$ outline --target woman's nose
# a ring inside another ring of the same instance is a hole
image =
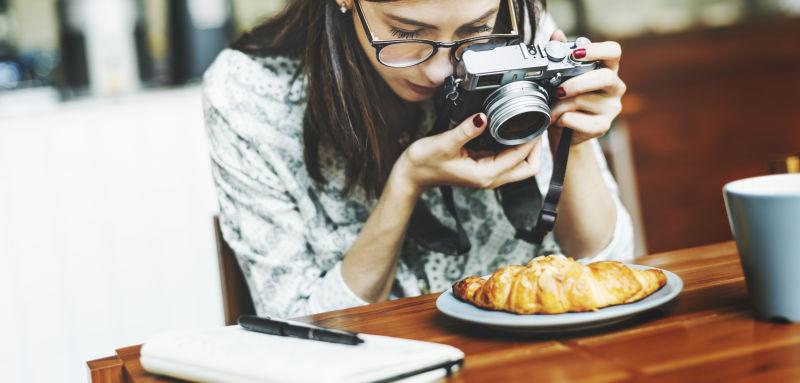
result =
[[[453,73],[453,64],[449,50],[450,49],[439,49],[437,53],[426,62],[424,63],[423,72],[430,82],[436,84],[441,84],[445,78]]]

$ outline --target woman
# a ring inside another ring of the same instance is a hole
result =
[[[502,265],[523,263],[545,252],[563,252],[576,258],[629,260],[632,256],[632,227],[595,138],[603,135],[618,112],[625,87],[617,75],[621,52],[615,42],[594,43],[574,53],[575,60],[600,60],[605,67],[565,81],[557,92],[559,99],[552,107],[551,138],[563,126],[575,130],[556,229],[538,246],[514,238],[514,231],[491,189],[541,173],[537,180],[543,194],[552,168],[551,141],[542,138],[493,154],[468,152],[462,146],[487,128],[487,117],[479,112],[450,131],[428,135],[435,115],[430,98],[451,72],[463,39],[504,32],[515,17],[526,41],[564,38],[537,0],[435,0],[413,1],[343,0],[293,1],[280,15],[251,31],[222,53],[204,77],[205,112],[224,237],[238,256],[259,314],[286,318],[441,290],[466,275],[489,273]],[[466,256],[450,256],[432,250],[405,235],[414,206],[421,200],[441,223],[453,226],[452,216],[445,211],[438,185],[453,185],[455,202],[472,247]],[[442,46],[409,62],[410,48],[401,46],[379,56],[366,33],[375,41],[413,39],[461,44]]]

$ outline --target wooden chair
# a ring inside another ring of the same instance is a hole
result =
[[[795,173],[800,173],[800,151],[796,152],[798,153],[788,155],[779,159],[774,160],[769,162],[769,170],[770,174]]]
[[[222,235],[220,227],[219,218],[214,215],[213,220],[220,272],[223,301],[223,306],[226,325],[232,325],[237,323],[237,318],[243,314],[255,314],[253,301],[244,277],[234,253],[225,241]]]

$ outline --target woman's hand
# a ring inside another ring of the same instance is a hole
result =
[[[602,67],[565,81],[556,91],[557,101],[551,109],[551,117],[552,125],[550,129],[551,137],[559,137],[561,128],[566,127],[574,130],[572,144],[575,145],[591,139],[603,136],[609,129],[613,120],[622,111],[621,99],[626,90],[624,82],[618,77],[618,73],[621,56],[621,48],[619,44],[612,41],[597,43],[593,43],[573,52],[573,58],[580,61],[589,61],[600,60]],[[550,40],[566,41],[564,34],[560,31],[556,31]]]
[[[410,145],[403,153],[395,164],[391,177],[397,177],[408,182],[414,192],[419,193],[430,186],[447,185],[481,188],[495,188],[504,184],[525,179],[537,174],[540,166],[540,139],[506,149],[498,153],[480,157],[464,148],[465,144],[482,133],[486,128],[486,117],[482,112],[469,118],[456,127],[440,134],[419,139]]]

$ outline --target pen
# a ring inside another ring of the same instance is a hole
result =
[[[355,333],[341,330],[324,328],[303,323],[280,320],[267,317],[260,317],[252,315],[243,315],[238,318],[238,324],[246,330],[268,334],[329,342],[352,345],[356,345],[365,342]]]

